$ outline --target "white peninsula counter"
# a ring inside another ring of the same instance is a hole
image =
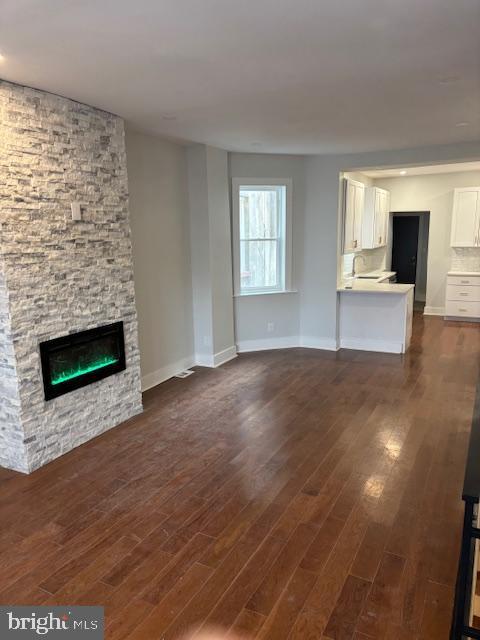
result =
[[[391,284],[387,282],[370,281],[365,279],[355,279],[342,283],[337,289],[339,300],[339,342],[341,348],[393,353],[403,353],[407,350],[410,343],[412,329],[414,285],[410,284]]]

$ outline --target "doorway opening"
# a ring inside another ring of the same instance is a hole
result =
[[[415,284],[415,306],[419,311],[424,309],[426,298],[428,251],[429,225],[430,212],[393,212],[392,217],[392,264],[391,269],[396,272],[396,278],[399,283]]]

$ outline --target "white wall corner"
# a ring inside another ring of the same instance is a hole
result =
[[[146,391],[171,378],[180,372],[195,365],[195,360],[193,356],[189,356],[173,363],[165,366],[153,372],[142,377],[142,392]]]
[[[305,348],[325,350],[332,351],[337,351],[339,347],[337,340],[333,338],[319,338],[315,336],[301,336],[300,339],[299,346]]]
[[[228,348],[214,354],[201,354],[199,353],[195,355],[195,365],[204,367],[215,368],[220,366],[233,359],[237,356],[237,350],[235,345],[228,347]]]
[[[215,367],[221,366],[223,364],[237,357],[237,349],[235,345],[228,347],[228,348],[214,354],[213,359],[214,364],[212,365]]]
[[[425,306],[424,309],[424,315],[440,316],[444,316],[445,314],[445,307],[441,307]]]
[[[212,354],[206,354],[198,353],[196,354],[195,355],[195,366],[214,368],[214,355]]]

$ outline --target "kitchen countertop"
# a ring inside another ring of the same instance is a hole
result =
[[[404,295],[414,288],[414,284],[396,284],[384,283],[373,280],[357,278],[343,281],[337,289],[337,292],[344,293],[370,293],[393,294],[399,294]]]
[[[477,272],[471,271],[449,271],[447,275],[454,276],[480,276],[480,272],[478,270]]]

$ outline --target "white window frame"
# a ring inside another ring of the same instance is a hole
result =
[[[292,292],[292,210],[293,182],[291,178],[232,178],[232,224],[234,283],[234,296],[240,296],[263,295],[288,292]],[[251,187],[268,187],[270,186],[282,186],[286,187],[285,204],[285,240],[283,261],[284,265],[284,272],[280,286],[274,288],[270,287],[264,287],[255,289],[241,290],[240,265],[240,225],[239,204],[240,188]]]

